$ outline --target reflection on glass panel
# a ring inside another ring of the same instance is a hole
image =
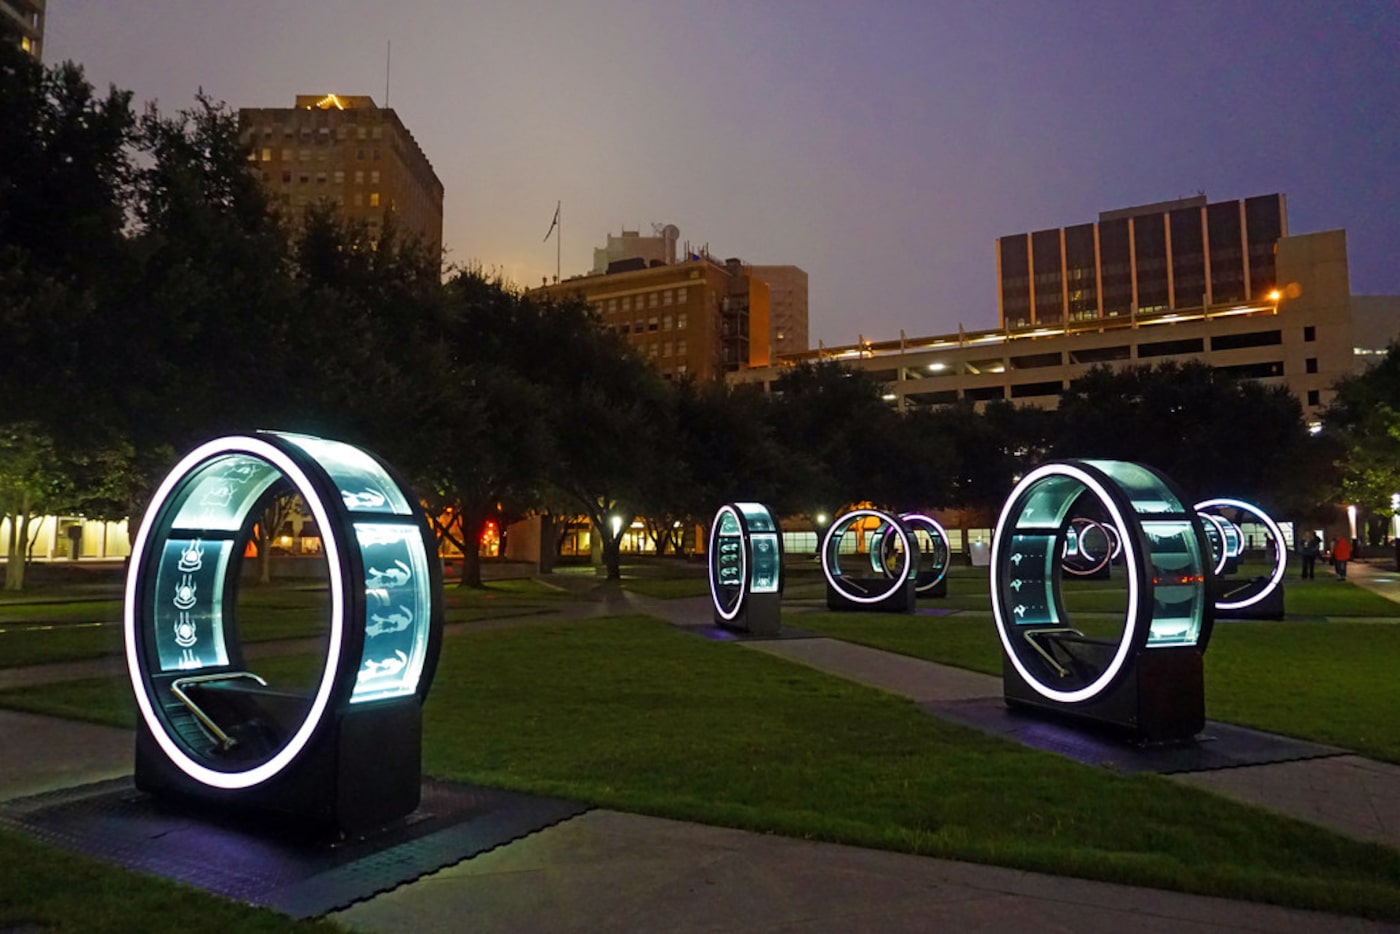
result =
[[[1102,470],[1114,479],[1128,496],[1136,512],[1140,514],[1155,514],[1184,511],[1184,507],[1159,478],[1150,471],[1136,464],[1113,461],[1090,461],[1085,462]]]
[[[770,532],[776,530],[771,515],[763,505],[749,503],[736,503],[736,507],[742,513],[750,531],[759,532]]]
[[[172,528],[236,532],[255,502],[281,475],[280,471],[261,459],[245,455],[230,454],[217,457],[196,469],[176,497],[178,507]]]
[[[1063,476],[1051,476],[1034,484],[1016,524],[1017,529],[1059,529],[1068,510],[1085,488],[1081,482],[1074,478]]]
[[[1151,572],[1154,585],[1154,606],[1148,642],[1148,646],[1194,644],[1199,640],[1205,597],[1205,582],[1203,558],[1191,522],[1184,520],[1169,521],[1147,521],[1143,523],[1143,530],[1150,543]]]
[[[1021,626],[1059,625],[1058,613],[1051,598],[1051,583],[1058,535],[1030,535],[1018,534],[1013,536],[1004,558],[1002,600],[1009,618]]]
[[[402,524],[355,523],[354,527],[365,570],[366,605],[365,642],[351,703],[408,695],[416,691],[426,652],[430,626],[431,604],[427,559],[421,535],[416,527]]]
[[[279,436],[295,444],[316,460],[330,476],[337,486],[348,512],[390,513],[397,515],[412,515],[412,509],[404,495],[379,464],[366,453],[348,444],[295,434],[279,432]]]
[[[157,570],[154,592],[148,597],[155,601],[151,617],[161,671],[191,670],[229,664],[222,621],[223,585],[233,542],[226,540],[205,541],[199,538],[171,538],[165,542]]]
[[[752,545],[753,565],[751,576],[751,593],[777,593],[780,574],[779,543],[776,533],[764,532],[751,534],[750,539]]]

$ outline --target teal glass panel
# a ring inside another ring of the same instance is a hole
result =
[[[1052,593],[1054,565],[1057,561],[1058,535],[1017,534],[1012,536],[1010,545],[1003,558],[1002,589],[1000,596],[1008,618],[1021,626],[1059,626],[1058,608],[1054,604]]]
[[[365,570],[366,610],[364,647],[351,704],[412,694],[416,691],[426,655],[432,612],[429,570],[422,538],[416,526],[384,523],[354,523],[354,529]]]
[[[1203,519],[1203,526],[1211,553],[1212,565],[1218,565],[1224,556],[1223,552],[1225,545],[1220,528],[1215,523]]]
[[[1243,536],[1241,530],[1235,525],[1226,519],[1223,524],[1226,552],[1227,557],[1236,558],[1241,555],[1243,546]]]
[[[1147,520],[1141,524],[1149,546],[1148,563],[1153,584],[1154,604],[1147,646],[1195,645],[1200,637],[1206,598],[1204,559],[1191,523],[1186,520]]]
[[[1016,521],[1016,528],[1030,530],[1034,529],[1059,530],[1069,509],[1085,489],[1084,485],[1075,478],[1055,475],[1042,479],[1034,484]]]
[[[403,515],[413,515],[413,509],[402,492],[378,463],[366,453],[350,445],[303,435],[278,433],[278,435],[298,446],[315,460],[329,475],[337,487],[347,510],[352,513],[373,513]]]
[[[724,510],[719,521],[719,528],[715,543],[715,553],[712,557],[716,586],[722,589],[727,611],[736,605],[743,583],[743,534],[737,517],[731,510]]]
[[[172,529],[222,531],[233,532],[239,530],[244,520],[261,495],[282,476],[280,471],[265,461],[248,455],[226,454],[212,459],[196,469],[175,498],[176,508]]]
[[[773,532],[763,532],[749,535],[752,548],[751,593],[774,593],[778,591],[781,571],[781,566],[778,536]]]
[[[736,503],[736,507],[743,516],[750,532],[774,532],[778,529],[771,515],[766,508],[759,504],[747,503]]]
[[[1118,461],[1087,460],[1086,463],[1097,468],[1110,476],[1128,498],[1139,515],[1186,512],[1185,508],[1158,476],[1137,464]]]
[[[199,538],[171,538],[165,542],[156,572],[154,593],[147,597],[154,600],[153,626],[160,670],[164,672],[225,666],[229,663],[222,621],[223,585],[232,548],[230,539],[205,541]]]

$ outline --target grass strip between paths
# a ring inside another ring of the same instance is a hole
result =
[[[434,776],[567,797],[621,810],[1082,877],[1400,920],[1400,853],[1149,775],[1122,776],[1012,744],[924,715],[907,701],[742,647],[706,642],[642,617],[475,633],[449,639],[425,712],[424,768]],[[67,698],[68,709],[106,701],[97,718],[111,721],[111,681]],[[40,698],[63,697],[66,689],[55,687],[0,694],[0,703],[36,709]],[[268,668],[306,666],[304,658],[269,659]]]

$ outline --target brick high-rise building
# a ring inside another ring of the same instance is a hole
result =
[[[321,95],[298,95],[293,108],[242,108],[239,112],[243,138],[274,202],[296,222],[306,207],[326,200],[334,205],[347,220],[364,222],[375,236],[390,212],[400,233],[417,236],[435,251],[442,246],[443,187],[423,151],[393,109],[379,108],[369,96]]]

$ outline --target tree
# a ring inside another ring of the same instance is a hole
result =
[[[1323,415],[1323,438],[1331,445],[1332,461],[1335,471],[1330,489],[1337,502],[1356,505],[1374,539],[1384,533],[1385,521],[1394,515],[1392,496],[1400,492],[1400,344],[1392,343],[1385,357],[1364,372],[1341,380],[1335,386],[1336,396]]]
[[[1140,366],[1116,370],[1100,365],[1070,384],[1058,407],[1055,457],[1099,457],[1141,462],[1159,469],[1178,484],[1193,501],[1227,494],[1269,504],[1271,509],[1317,499],[1316,489],[1308,489],[1315,465],[1315,446],[1310,445],[1299,402],[1284,388],[1238,379],[1200,363],[1168,363],[1154,367]]]

